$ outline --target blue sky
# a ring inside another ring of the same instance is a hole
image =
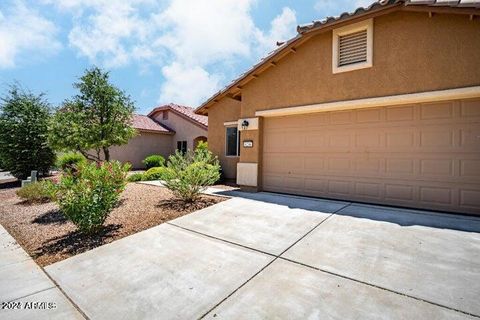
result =
[[[15,81],[36,93],[44,92],[48,100],[55,106],[75,94],[72,84],[89,66],[96,65],[110,71],[112,82],[133,97],[138,113],[146,113],[156,105],[172,102],[196,107],[212,94],[223,87],[274,48],[277,40],[285,40],[295,35],[297,25],[334,15],[370,4],[368,0],[161,0],[0,0],[0,92],[4,93],[8,86]]]

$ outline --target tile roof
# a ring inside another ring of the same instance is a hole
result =
[[[273,61],[277,57],[287,50],[292,49],[299,40],[301,40],[304,34],[312,30],[321,28],[328,25],[350,19],[360,15],[382,10],[388,7],[401,6],[413,6],[442,7],[465,8],[480,9],[480,0],[380,0],[374,2],[366,8],[360,7],[350,13],[345,12],[336,17],[328,17],[305,25],[297,26],[297,35],[285,42],[278,42],[279,46],[262,59],[256,64],[243,73],[222,89],[213,95],[194,111],[198,113],[206,113],[205,110],[210,103],[215,102],[220,98],[235,88],[238,88],[242,81],[248,82],[249,77],[255,76],[255,72],[268,63]]]
[[[314,21],[312,23],[297,27],[297,32],[302,33],[322,26],[334,22],[348,18],[380,8],[389,5],[420,6],[445,7],[470,8],[480,8],[480,0],[380,0],[374,2],[367,7],[360,7],[351,12],[344,12],[335,17],[326,17],[325,19]]]
[[[203,115],[195,114],[195,109],[190,107],[178,105],[176,104],[171,103],[166,105],[165,105],[154,108],[149,114],[149,116],[150,116],[159,111],[165,110],[169,109],[186,117],[194,122],[199,124],[205,127],[208,127],[208,117]]]
[[[154,120],[148,116],[144,115],[134,114],[133,116],[132,123],[133,127],[137,129],[142,131],[146,131],[164,133],[171,133],[175,132],[165,126]]]

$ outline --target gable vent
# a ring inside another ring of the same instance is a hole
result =
[[[367,60],[367,29],[338,37],[338,67],[344,66],[357,63],[366,62]]]

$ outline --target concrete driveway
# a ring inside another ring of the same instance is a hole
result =
[[[382,207],[263,193],[252,194],[233,192],[234,198],[47,267],[46,271],[90,319],[193,319],[197,318],[248,319],[473,319],[480,317],[480,218]]]

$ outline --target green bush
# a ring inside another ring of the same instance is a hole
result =
[[[189,151],[185,154],[177,151],[174,155],[170,156],[167,166],[169,170],[168,174],[164,179],[165,186],[177,197],[186,202],[194,202],[207,187],[214,184],[220,177],[220,167],[218,159],[207,149],[201,148],[197,148],[195,152]]]
[[[156,167],[163,167],[165,164],[165,159],[160,155],[151,155],[147,157],[141,162],[145,165],[146,169],[148,169]]]
[[[134,173],[132,174],[127,177],[127,181],[130,182],[134,182],[141,181],[143,178],[143,174],[141,173]]]
[[[55,154],[47,142],[48,128],[48,124],[50,117],[50,107],[48,103],[44,98],[42,94],[38,95],[23,91],[15,86],[11,86],[7,94],[0,98],[0,158],[2,162],[2,169],[10,171],[13,176],[20,179],[24,179],[30,175],[31,170],[36,170],[44,174],[48,173],[55,160]]]
[[[67,171],[61,178],[57,188],[56,201],[64,215],[75,224],[80,231],[86,233],[92,233],[100,229],[111,211],[117,204],[121,193],[124,189],[126,183],[125,178],[130,166],[124,165],[117,161],[112,162],[96,163],[94,162],[86,164],[80,166],[78,171],[75,175]]]
[[[72,170],[75,171],[82,165],[86,163],[86,159],[83,155],[79,153],[70,152],[68,153],[62,154],[58,159],[56,163],[57,167],[64,171]]]
[[[170,174],[170,170],[168,168],[164,167],[155,167],[146,171],[143,175],[142,180],[145,181],[161,180],[165,180],[169,175]]]
[[[28,184],[16,191],[16,194],[27,203],[42,203],[49,202],[53,200],[55,196],[55,187],[53,183],[49,180],[41,180],[41,181],[33,183]]]

